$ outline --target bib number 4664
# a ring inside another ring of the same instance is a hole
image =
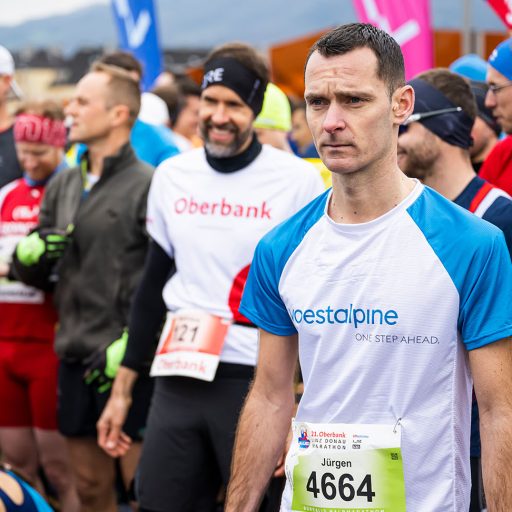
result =
[[[334,500],[337,495],[344,501],[352,501],[356,495],[360,497],[365,497],[368,502],[372,502],[375,494],[372,490],[372,479],[370,474],[366,474],[356,491],[353,475],[346,473],[342,474],[336,481],[336,477],[331,473],[323,473],[320,479],[320,487],[318,486],[317,471],[312,471],[308,479],[306,486],[306,490],[312,494],[316,499],[320,493],[326,500]]]

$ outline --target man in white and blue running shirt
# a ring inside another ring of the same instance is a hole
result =
[[[395,40],[371,25],[351,24],[336,28],[316,42],[309,54],[305,70],[305,93],[308,121],[322,159],[333,175],[333,188],[265,236],[256,250],[240,310],[260,328],[260,353],[256,378],[240,419],[226,510],[232,512],[253,511],[285,441],[293,405],[292,380],[295,358],[299,352],[305,390],[292,426],[293,438],[287,458],[287,485],[280,510],[338,511],[375,510],[398,512],[459,512],[469,509],[469,443],[472,378],[480,405],[484,479],[490,512],[510,510],[512,503],[512,399],[507,391],[512,383],[511,309],[512,277],[510,259],[502,232],[455,205],[418,181],[406,177],[397,166],[397,129],[414,111],[414,90],[404,82],[403,57]]]

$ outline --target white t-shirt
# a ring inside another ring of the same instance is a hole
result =
[[[169,311],[185,308],[199,309],[220,317],[248,323],[238,312],[238,306],[255,248],[260,238],[272,228],[296,212],[324,190],[322,180],[314,167],[298,158],[264,144],[261,154],[245,168],[231,173],[221,173],[211,168],[206,159],[204,149],[192,150],[167,160],[158,167],[153,178],[148,199],[147,229],[150,235],[176,263],[177,271],[165,285],[163,297]],[[229,328],[220,361],[255,366],[257,357],[257,329],[234,324]]]
[[[307,422],[394,425],[400,418],[407,510],[414,512],[460,512],[469,509],[470,478],[469,455],[471,392],[472,383],[468,365],[468,351],[512,335],[512,275],[510,257],[501,231],[418,183],[406,199],[386,214],[370,222],[352,225],[335,223],[325,212],[331,193],[326,192],[289,220],[265,236],[257,248],[239,310],[261,328],[278,335],[298,334],[300,360],[305,388],[296,419]],[[288,482],[283,498],[282,511],[290,511],[290,486]]]

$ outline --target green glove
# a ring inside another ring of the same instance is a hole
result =
[[[108,391],[111,387],[125,353],[128,340],[128,332],[125,328],[121,337],[110,344],[107,348],[96,353],[90,358],[84,377],[85,382],[89,385],[93,384],[97,386],[98,391],[101,393]]]
[[[64,231],[58,230],[51,230],[45,229],[40,231],[35,231],[21,240],[16,247],[16,257],[21,264],[28,267],[39,263],[43,258],[49,261],[56,261],[62,256],[69,243],[69,238]]]

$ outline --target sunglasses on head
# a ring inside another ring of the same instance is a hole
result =
[[[453,107],[426,112],[420,113],[415,113],[408,117],[404,123],[399,126],[399,134],[405,133],[409,125],[415,122],[432,117],[449,113],[460,112],[463,110],[460,106],[457,107]]]

